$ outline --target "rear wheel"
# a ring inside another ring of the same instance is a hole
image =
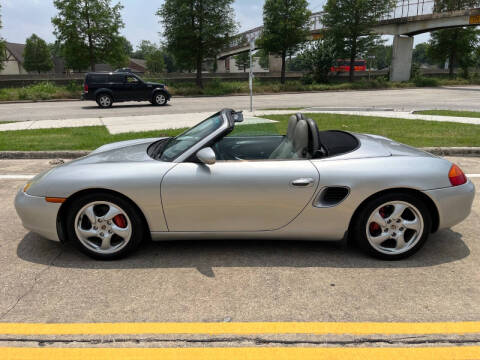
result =
[[[414,254],[421,249],[429,236],[431,229],[431,217],[429,213],[428,208],[422,201],[412,195],[399,193],[393,193],[382,196],[367,203],[360,212],[357,220],[354,226],[354,235],[358,243],[363,250],[369,254],[375,257],[386,260],[397,260],[406,258]]]
[[[128,201],[120,197],[105,193],[98,193],[96,194],[91,194],[76,200],[71,204],[67,219],[67,231],[69,239],[74,241],[81,251],[93,258],[101,260],[109,260],[118,259],[127,256],[137,249],[144,238],[145,234],[145,227],[140,215],[133,205]]]
[[[166,94],[163,92],[159,91],[159,92],[154,93],[152,101],[153,106],[154,105],[161,106],[165,106],[167,103],[168,102]]]
[[[108,94],[101,94],[97,96],[97,104],[102,108],[110,108],[113,104],[113,98]]]

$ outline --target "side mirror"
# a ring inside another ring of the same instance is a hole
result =
[[[216,163],[216,156],[214,151],[209,147],[207,147],[197,152],[196,157],[203,163],[207,165],[212,165]]]

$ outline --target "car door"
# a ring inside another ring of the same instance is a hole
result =
[[[113,94],[115,100],[123,100],[126,98],[125,79],[125,75],[121,74],[114,74],[116,73],[109,75],[109,81],[108,88],[112,90]]]
[[[135,76],[131,75],[127,75],[125,84],[126,92],[127,99],[132,100],[142,100],[142,91],[141,86],[143,83]]]
[[[161,185],[161,193],[164,212],[169,230],[173,232],[243,232],[276,230],[283,227],[293,220],[311,202],[319,182],[319,175],[317,170],[309,160],[276,161],[272,160],[260,161],[220,161],[210,166],[194,163],[181,163],[172,169],[164,178]]]

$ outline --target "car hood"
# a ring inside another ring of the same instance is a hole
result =
[[[165,85],[158,83],[150,82],[146,82],[147,85],[155,87],[162,87]]]
[[[75,160],[64,165],[65,166],[72,166],[88,164],[101,163],[135,162],[153,161],[154,160],[147,155],[147,150],[150,145],[155,142],[163,138],[147,138],[145,139],[129,140],[105,145],[97,149],[85,157]]]

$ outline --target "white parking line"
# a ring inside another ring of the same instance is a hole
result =
[[[12,175],[6,174],[8,175],[0,175],[0,180],[28,180],[34,177],[36,175]]]

